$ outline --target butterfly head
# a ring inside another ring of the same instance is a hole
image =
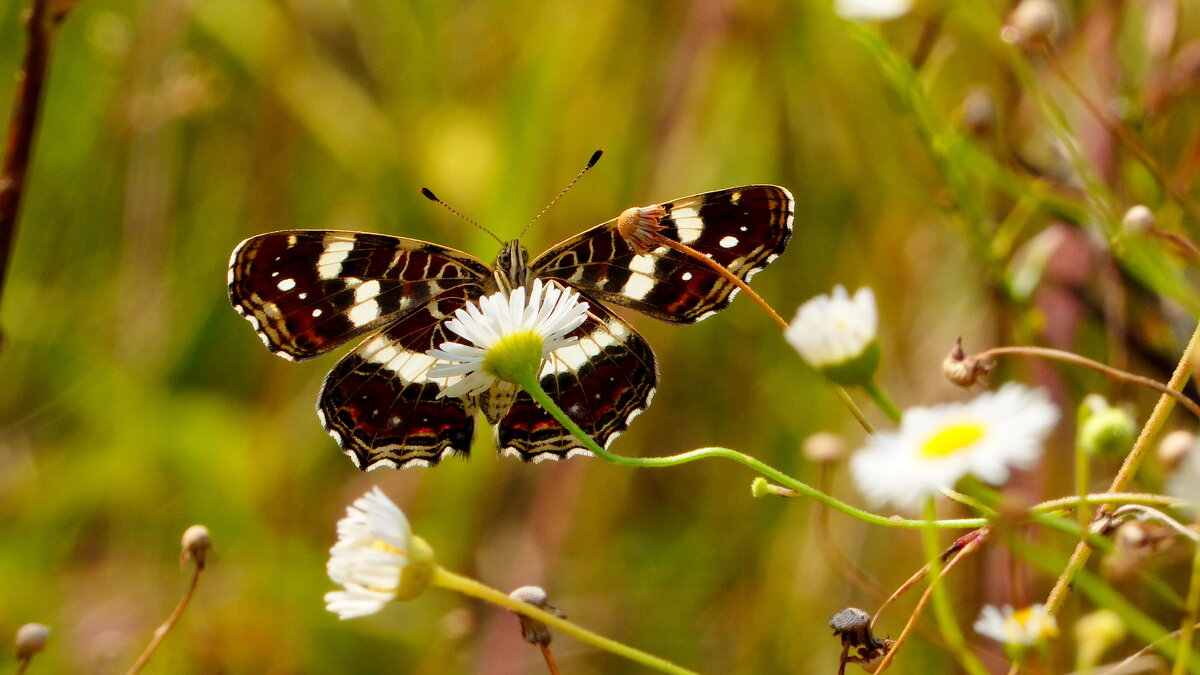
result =
[[[521,244],[519,240],[515,239],[503,244],[495,264],[495,278],[497,286],[501,290],[510,291],[518,287],[526,285],[532,281],[532,276],[529,269],[529,253]]]

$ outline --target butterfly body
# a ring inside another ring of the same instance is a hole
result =
[[[738,290],[735,284],[677,249],[629,238],[621,226],[625,214],[558,244],[532,261],[518,240],[504,244],[494,266],[458,250],[414,239],[358,232],[292,230],[248,238],[233,251],[229,272],[229,295],[235,309],[249,321],[270,351],[290,360],[308,359],[365,335],[361,343],[336,364],[323,383],[317,410],[324,427],[360,469],[435,465],[447,454],[468,454],[478,410],[495,428],[496,445],[502,453],[533,462],[589,453],[526,393],[506,383],[466,400],[438,395],[454,380],[427,377],[437,360],[426,351],[462,339],[445,329],[443,322],[464,305],[497,291],[509,292],[538,278],[573,287],[589,305],[588,319],[570,334],[576,342],[555,352],[544,362],[538,379],[551,398],[602,446],[607,446],[649,405],[657,384],[657,364],[651,348],[631,326],[598,301],[620,304],[672,323],[694,323],[726,307]],[[747,281],[782,252],[791,235],[792,197],[778,186],[754,185],[701,194],[649,207],[656,235],[686,245]]]

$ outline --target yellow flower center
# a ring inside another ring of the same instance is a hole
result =
[[[930,437],[921,447],[920,454],[925,457],[932,458],[941,458],[949,456],[974,444],[984,436],[984,429],[982,425],[976,422],[959,422],[959,423],[945,427]]]
[[[483,370],[493,376],[505,381],[518,383],[522,375],[529,373],[536,374],[540,366],[544,341],[542,335],[533,330],[519,330],[504,336],[488,349],[483,362]]]

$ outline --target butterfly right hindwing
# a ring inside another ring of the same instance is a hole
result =
[[[578,342],[554,351],[543,364],[539,375],[541,387],[559,407],[603,448],[628,428],[630,421],[648,407],[656,390],[658,373],[655,357],[648,343],[625,321],[582,292],[580,297],[589,303],[588,319],[570,334]],[[533,462],[588,453],[574,436],[523,392],[518,392],[511,407],[496,429],[497,448],[502,453]]]

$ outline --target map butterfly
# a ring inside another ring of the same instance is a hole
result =
[[[524,392],[491,398],[488,391],[467,400],[438,396],[453,380],[427,377],[436,360],[425,351],[463,339],[443,327],[444,320],[468,302],[542,278],[573,287],[590,306],[587,320],[570,334],[579,341],[554,352],[539,372],[540,383],[553,400],[600,445],[606,448],[651,402],[657,383],[657,363],[651,348],[632,326],[597,301],[608,301],[672,323],[693,324],[727,307],[739,289],[701,261],[655,240],[656,236],[686,245],[746,282],[784,251],[792,232],[793,198],[785,188],[771,185],[749,185],[699,194],[647,207],[636,208],[558,244],[531,261],[518,239],[504,245],[494,266],[458,250],[415,239],[351,231],[295,230],[269,233],[245,239],[233,252],[228,273],[229,296],[234,308],[249,321],[271,353],[292,361],[318,356],[363,335],[365,339],[335,365],[324,381],[317,406],[322,424],[358,468],[433,466],[448,454],[468,455],[477,410],[493,425],[499,452],[531,462],[588,454],[578,441]],[[630,236],[630,222],[641,226]]]

